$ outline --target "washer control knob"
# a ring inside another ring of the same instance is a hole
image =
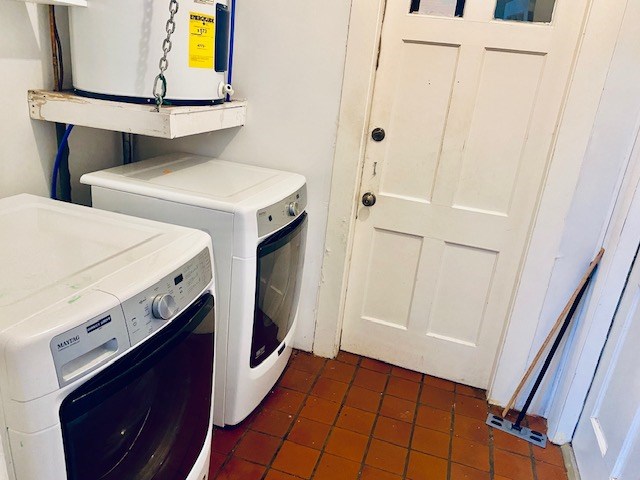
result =
[[[293,217],[294,217],[300,214],[299,205],[297,201],[293,201],[288,204],[287,209],[288,214]]]
[[[169,294],[162,294],[157,296],[153,299],[152,306],[152,312],[154,317],[160,319],[167,320],[176,314],[178,310],[178,306],[173,296]]]

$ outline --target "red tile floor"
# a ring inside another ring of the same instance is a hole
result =
[[[371,359],[341,352],[334,361],[299,352],[294,352],[288,367],[276,386],[255,412],[238,426],[215,430],[212,447],[211,479],[272,480],[316,479],[347,480],[390,480],[399,479],[452,480],[553,480],[567,478],[560,449],[552,444],[543,450],[485,425],[488,408],[484,391],[396,367]],[[527,420],[532,428],[545,431],[544,419],[534,417]]]

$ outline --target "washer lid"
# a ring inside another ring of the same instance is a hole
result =
[[[177,153],[153,158],[143,161],[83,175],[81,183],[193,205],[225,211],[258,209],[276,202],[300,188],[305,182],[304,177],[298,174],[189,154]]]
[[[133,262],[172,243],[178,238],[193,231],[188,229],[102,211],[28,195],[20,195],[0,200],[0,250],[2,254],[2,274],[0,278],[0,331],[9,326],[61,300],[71,297],[106,277],[125,268]]]

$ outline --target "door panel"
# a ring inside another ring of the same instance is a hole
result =
[[[494,20],[495,2],[467,0],[463,18],[449,18],[409,13],[410,1],[388,1],[382,31],[381,49],[371,109],[370,128],[383,127],[387,136],[379,142],[368,139],[360,194],[371,191],[378,197],[375,206],[358,208],[341,348],[431,374],[486,388],[507,315],[563,103],[588,0],[558,1],[552,24]]]
[[[640,471],[640,377],[637,372],[640,367],[637,351],[640,340],[640,262],[636,261],[621,301],[612,330],[583,413],[578,424],[573,445],[582,480],[636,480]]]

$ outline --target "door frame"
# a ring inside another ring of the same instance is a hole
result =
[[[360,186],[377,63],[386,0],[352,0],[344,78],[332,177],[328,219],[313,350],[318,356],[334,357],[339,350]],[[595,5],[605,6],[607,0],[592,0],[585,15],[583,32],[570,78],[551,159],[546,168],[545,183],[538,197],[523,266],[543,265],[534,269],[536,293],[523,300],[517,294],[513,297],[539,312],[545,297],[545,289],[553,269],[553,261],[562,237],[564,220],[569,209],[594,121],[619,28],[611,28],[609,17],[591,16]],[[489,396],[495,403],[505,404],[527,366],[531,344],[537,325],[512,316],[514,305],[513,300],[492,373]],[[582,60],[592,66],[588,73],[576,72],[575,68]],[[521,265],[518,294],[526,288]],[[504,342],[508,338],[524,339],[514,346]],[[509,375],[495,375],[506,365]]]

